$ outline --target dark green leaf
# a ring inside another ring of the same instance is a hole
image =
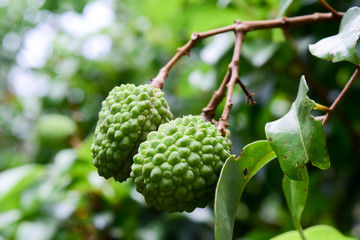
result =
[[[300,168],[301,175],[302,177],[302,181],[298,181],[292,180],[285,175],[284,176],[282,185],[287,204],[290,210],[294,225],[301,235],[302,234],[301,219],[302,213],[304,209],[306,202],[308,191],[309,179],[307,171],[306,166],[304,168]]]
[[[355,240],[355,238],[353,238],[345,236],[336,229],[330,226],[326,225],[317,225],[307,228],[304,232],[305,236],[307,240]],[[274,240],[301,240],[301,238],[298,232],[296,231],[290,231],[285,233],[284,233],[273,238],[271,239]]]
[[[276,157],[274,152],[266,140],[254,142],[244,147],[240,157],[236,159],[233,155],[227,160],[223,167],[218,183],[216,191],[215,202],[215,239],[219,240],[224,239],[232,239],[233,228],[238,205],[243,191],[247,183],[263,166]]]
[[[279,160],[280,165],[284,173],[290,178],[296,180],[301,180],[301,175],[300,168],[304,167],[310,160],[314,166],[324,170],[330,167],[330,162],[326,145],[326,140],[321,121],[314,118],[310,113],[314,108],[316,104],[313,100],[309,99],[307,95],[308,89],[304,76],[302,76],[297,97],[290,110],[285,116],[278,120],[266,124],[265,129],[266,134],[271,146],[277,155]]]
[[[360,7],[353,7],[348,10],[343,18],[341,22],[340,29],[338,34],[321,40],[315,44],[309,45],[309,49],[312,54],[320,58],[331,62],[348,61],[356,65],[360,63],[360,59],[356,52],[356,44],[360,36]]]

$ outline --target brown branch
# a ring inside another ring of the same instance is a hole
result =
[[[356,69],[353,74],[350,78],[349,80],[341,92],[335,100],[330,107],[328,112],[326,114],[322,119],[322,125],[324,126],[330,115],[334,110],[340,102],[344,97],[346,93],[350,87],[353,83],[355,79],[356,79],[360,72],[360,64]]]
[[[230,79],[231,75],[231,70],[230,65],[229,65],[225,76],[218,90],[214,92],[214,93],[209,103],[206,107],[202,109],[202,117],[207,121],[212,121],[215,115],[215,112],[218,106],[221,102],[224,97],[225,97],[225,93],[227,88],[227,85]]]
[[[343,15],[338,12],[333,8],[324,0],[319,0],[317,1],[321,4],[330,12],[335,16],[339,18],[342,18]]]
[[[163,68],[161,68],[158,74],[152,81],[152,85],[157,88],[162,88],[164,84],[165,79],[168,75],[170,70],[177,61],[184,55],[190,56],[190,49],[194,47],[198,41],[205,38],[219,34],[232,31],[239,31],[244,33],[260,29],[283,28],[293,27],[300,25],[309,24],[339,20],[345,13],[338,12],[335,14],[331,12],[329,13],[315,13],[307,15],[292,17],[285,17],[278,19],[265,20],[257,21],[245,21],[243,22],[237,21],[234,24],[220,28],[214,29],[209,31],[198,33],[193,33],[189,41],[185,45],[178,49],[177,53],[173,57]]]
[[[243,32],[239,30],[235,31],[235,37],[236,37],[233,55],[231,63],[229,64],[230,74],[231,75],[228,83],[227,84],[227,91],[225,107],[221,116],[218,123],[217,128],[220,133],[224,136],[225,136],[226,132],[226,127],[228,126],[227,121],[229,117],[231,108],[232,108],[232,98],[233,90],[235,85],[239,80],[238,74],[239,72],[239,64],[241,49],[243,43],[245,39],[245,32]]]
[[[256,104],[256,102],[253,98],[254,95],[255,97],[255,94],[251,92],[249,92],[245,85],[244,85],[240,79],[240,77],[237,82],[240,85],[246,96],[246,103],[252,105]]]
[[[197,33],[193,33],[191,36],[190,40],[183,46],[177,49],[177,53],[171,59],[163,68],[161,68],[158,74],[155,78],[150,81],[152,81],[152,85],[157,88],[162,89],[166,77],[167,77],[170,70],[175,63],[184,55],[190,56],[190,49],[194,47],[198,41],[202,39],[204,37],[202,37]]]

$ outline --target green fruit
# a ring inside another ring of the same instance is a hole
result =
[[[65,143],[70,136],[74,134],[77,128],[75,121],[69,117],[65,115],[57,114],[47,114],[40,117],[37,123],[37,136],[42,144],[50,146],[59,146],[66,145]]]
[[[157,130],[160,124],[170,121],[172,117],[169,107],[164,97],[164,93],[150,85],[144,85],[136,86],[132,84],[118,86],[111,90],[107,98],[103,101],[101,110],[99,113],[99,119],[95,130],[94,141],[91,148],[94,165],[98,168],[98,173],[107,179],[111,177],[120,182],[125,181],[130,175],[132,162],[132,157],[136,154],[140,143],[144,141],[149,132]]]
[[[215,126],[199,117],[193,116],[186,116],[161,125],[157,131],[149,133],[147,140],[140,145],[138,154],[135,155],[131,175],[135,182],[137,191],[143,194],[147,203],[154,206],[159,210],[166,210],[170,212],[192,211],[197,207],[205,207],[208,202],[213,199],[216,185],[221,169],[225,161],[230,155],[230,147],[227,141],[217,130]]]

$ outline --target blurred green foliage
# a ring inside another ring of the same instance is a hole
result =
[[[255,20],[276,18],[280,8],[279,0],[211,0],[174,0],[170,1],[150,0],[135,1],[89,0],[0,0],[0,234],[1,239],[213,239],[213,205],[189,214],[171,214],[160,212],[146,206],[142,196],[135,192],[132,181],[120,184],[112,180],[106,181],[97,174],[90,155],[92,136],[102,101],[113,87],[125,83],[146,84],[187,40],[193,31],[202,31],[231,24],[234,19]],[[234,154],[239,155],[243,146],[253,141],[265,138],[264,127],[267,122],[277,119],[287,112],[295,97],[300,76],[304,74],[310,88],[309,97],[319,103],[329,106],[354,71],[354,67],[347,63],[332,64],[313,57],[308,50],[308,45],[338,32],[339,22],[310,25],[289,29],[285,35],[279,30],[265,30],[248,33],[240,63],[240,78],[255,95],[256,106],[245,105],[245,97],[240,88],[235,89],[231,114],[229,121]],[[322,171],[309,166],[309,195],[302,219],[303,228],[317,224],[330,224],[346,234],[360,239],[360,112],[356,104],[360,102],[360,83],[358,80],[347,94],[345,99],[332,115],[325,127],[332,168]],[[175,116],[201,113],[224,76],[232,54],[233,34],[227,33],[204,40],[191,52],[191,57],[181,59],[172,70],[164,86],[165,96]],[[238,239],[267,239],[293,228],[281,187],[282,173],[277,162],[273,161],[256,175],[245,189],[237,215],[234,237]],[[76,128],[69,136],[45,141],[39,138],[38,126],[41,119],[50,114],[59,114],[72,119]],[[316,0],[294,1],[286,13],[287,17],[326,11]],[[358,0],[328,1],[332,6],[341,11],[360,4]],[[221,114],[223,103],[217,111],[216,118]]]

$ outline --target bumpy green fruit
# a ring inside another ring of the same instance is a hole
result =
[[[168,104],[163,96],[165,95],[161,90],[157,89],[150,85],[144,85],[136,86],[131,83],[126,85],[122,85],[111,90],[107,98],[103,101],[101,110],[99,113],[99,119],[95,131],[94,142],[91,148],[94,165],[98,168],[98,173],[107,179],[111,177],[120,182],[125,181],[130,175],[132,162],[132,157],[136,154],[140,143],[144,141],[149,132],[157,130],[160,124],[171,121],[172,117]]]
[[[217,131],[216,127],[200,118],[195,116],[186,116],[161,125],[157,131],[152,132],[147,136],[147,140],[140,145],[138,154],[134,155],[134,163],[132,167],[131,177],[135,180],[136,190],[144,195],[145,200],[148,204],[153,205],[159,210],[166,210],[170,212],[192,211],[197,207],[205,207],[208,202],[214,197],[215,187],[222,167],[225,161],[230,155],[230,147],[226,139]]]

